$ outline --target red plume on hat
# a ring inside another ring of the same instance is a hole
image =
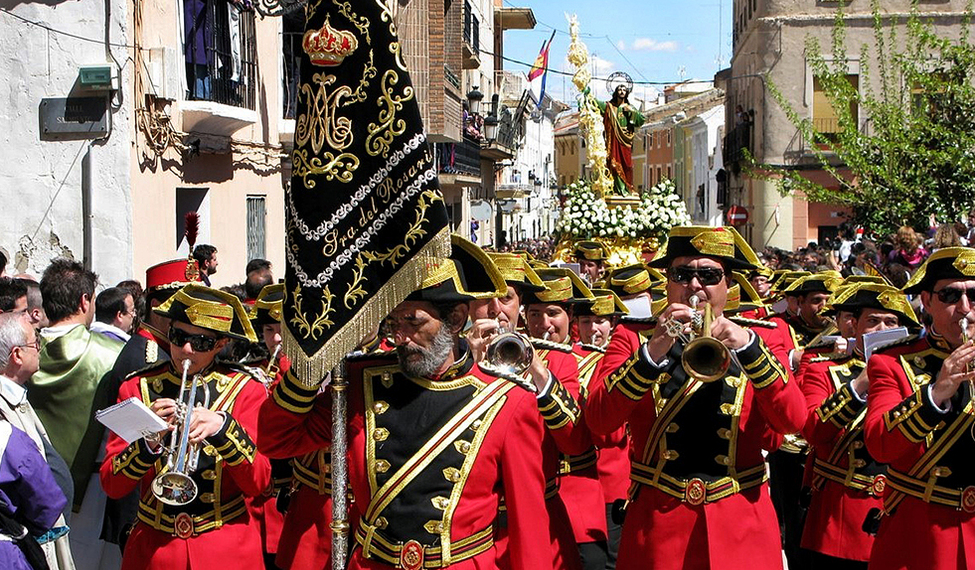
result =
[[[200,218],[198,213],[194,211],[189,211],[185,216],[184,220],[185,224],[184,235],[188,244],[188,259],[186,263],[185,276],[188,281],[200,281],[200,271],[198,263],[193,256],[193,252],[198,235]]]
[[[184,234],[188,244],[191,256],[199,231],[199,215],[196,211],[191,211],[186,214],[184,220]]]

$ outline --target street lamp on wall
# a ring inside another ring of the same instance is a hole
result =
[[[475,86],[467,95],[469,106],[470,113],[474,114],[478,114],[480,110],[480,104],[484,97],[483,93]]]
[[[492,142],[496,140],[499,126],[499,121],[496,114],[490,114],[484,121],[484,133],[487,140]]]

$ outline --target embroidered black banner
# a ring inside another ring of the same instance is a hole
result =
[[[423,280],[426,266],[449,254],[448,221],[438,183],[433,157],[423,132],[418,104],[402,55],[392,16],[383,0],[310,0],[307,7],[299,88],[291,187],[286,194],[287,268],[283,317],[285,350],[301,380],[316,384],[344,355]]]

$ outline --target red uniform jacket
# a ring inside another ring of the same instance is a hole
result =
[[[508,507],[509,554],[513,568],[548,568],[551,564],[551,552],[538,547],[540,529],[548,529],[541,456],[543,426],[533,395],[492,377],[466,359],[437,381],[407,378],[400,370],[394,354],[349,361],[349,419],[348,426],[350,487],[355,498],[354,548],[348,568],[388,568],[400,561],[400,555],[423,553],[425,560],[449,560],[455,569],[496,568],[497,553],[492,542],[502,495]],[[262,408],[262,432],[258,443],[271,457],[294,457],[329,447],[332,435],[330,398],[317,396],[319,387],[306,387],[289,373]]]
[[[620,426],[620,428],[606,435],[593,435],[593,441],[596,445],[598,457],[596,464],[596,470],[599,475],[599,482],[603,490],[603,502],[610,504],[617,500],[626,498],[626,492],[630,485],[630,473],[629,438],[626,434],[626,426]],[[609,370],[616,370],[625,360],[621,359],[615,364],[604,365],[606,354],[605,349],[600,353],[591,353],[599,356],[594,368],[584,379],[583,392],[588,398],[590,385],[604,381],[597,374],[607,374]],[[640,342],[637,334],[625,326],[617,326],[613,332],[613,336],[621,335],[627,338],[626,345],[632,345],[634,353]],[[586,408],[585,400],[583,401],[583,416]],[[581,350],[577,350],[577,354],[583,354]]]
[[[823,359],[811,361],[801,382],[809,414],[803,432],[813,451],[812,464],[807,466],[807,480],[811,482],[812,494],[801,543],[802,547],[837,558],[861,561],[868,561],[874,538],[861,529],[871,509],[880,508],[885,482],[886,466],[878,463],[868,454],[863,442],[863,425],[867,406],[851,392],[850,384],[866,366],[860,357],[849,356],[838,361]]]
[[[737,354],[745,373],[733,364],[726,378],[706,385],[688,377],[680,364],[681,344],[675,345],[660,369],[645,359],[640,350],[630,354],[619,369],[603,376],[605,380],[592,386],[585,413],[594,433],[610,433],[628,421],[631,435],[632,484],[617,564],[621,568],[782,568],[781,541],[776,516],[768,494],[762,448],[771,438],[768,432],[787,433],[799,431],[806,415],[801,392],[758,335]],[[611,364],[632,347],[624,335],[614,335],[603,362]]]
[[[270,465],[267,458],[258,453],[251,438],[257,433],[257,415],[261,404],[266,398],[264,388],[247,374],[217,366],[203,373],[196,402],[203,404],[203,389],[210,391],[210,409],[224,412],[227,418],[221,431],[207,439],[199,455],[199,468],[191,475],[198,488],[197,498],[187,505],[179,507],[166,505],[158,501],[149,489],[165,458],[150,451],[142,439],[129,444],[113,433],[109,435],[105,459],[100,468],[101,483],[109,497],[122,498],[138,486],[141,490],[138,521],[127,542],[122,563],[123,570],[184,568],[203,569],[220,567],[232,560],[235,568],[259,570],[264,568],[259,532],[248,513],[245,499],[263,494],[271,485]],[[119,391],[119,402],[136,396],[147,405],[159,397],[177,398],[181,381],[168,362],[125,381]]]
[[[975,479],[975,442],[971,434],[975,416],[967,384],[963,385],[951,402],[946,414],[935,408],[928,394],[928,384],[934,381],[951,349],[943,340],[932,333],[922,339],[913,338],[874,353],[868,363],[869,386],[865,439],[869,452],[878,460],[889,464],[884,506],[888,515],[882,519],[870,558],[870,569],[908,569],[945,570],[971,567],[975,554]]]

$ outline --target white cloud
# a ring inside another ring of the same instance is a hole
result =
[[[620,39],[617,43],[617,46],[620,51],[625,51],[626,49],[626,45],[624,41]]]
[[[591,62],[595,67],[595,76],[603,76],[603,77],[616,70],[616,66],[614,62],[602,58],[594,54],[590,54]]]
[[[638,38],[633,41],[632,48],[633,50],[642,51],[654,51],[673,52],[678,50],[678,44],[674,41],[667,41],[659,42],[651,38]]]

